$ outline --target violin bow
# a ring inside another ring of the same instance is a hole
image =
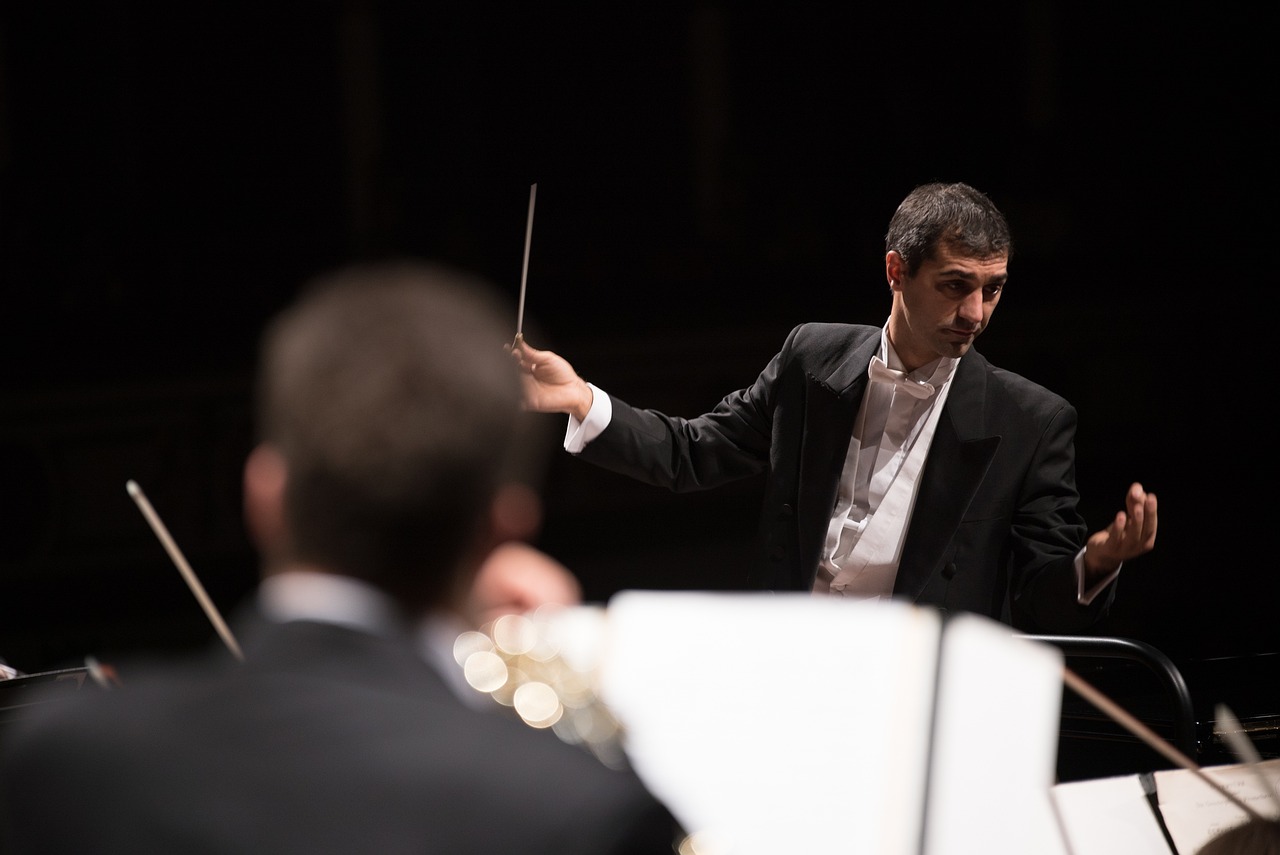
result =
[[[1242,810],[1251,818],[1257,820],[1264,819],[1259,813],[1227,788],[1204,773],[1201,767],[1125,710],[1070,669],[1063,667],[1063,677],[1065,684],[1090,703],[1174,764],[1186,770]]]
[[[126,485],[127,490],[182,575],[188,586],[227,647],[236,658],[243,661],[244,657],[240,647],[218,610],[206,593],[203,586],[138,484],[130,479]]]

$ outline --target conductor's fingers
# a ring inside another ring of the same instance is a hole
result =
[[[1143,508],[1143,513],[1141,537],[1141,541],[1145,549],[1150,549],[1154,546],[1158,525],[1158,504],[1156,494],[1148,493],[1145,497]]]

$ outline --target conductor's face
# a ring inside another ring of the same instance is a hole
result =
[[[909,371],[943,356],[957,358],[965,353],[988,324],[1001,295],[1007,276],[1007,254],[980,259],[958,254],[945,248],[939,248],[934,259],[923,262],[914,275],[907,275],[906,266],[896,252],[889,252],[886,258],[886,271],[894,296],[889,326],[889,340]]]

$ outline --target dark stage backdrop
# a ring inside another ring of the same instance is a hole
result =
[[[888,309],[881,235],[897,202],[916,182],[963,179],[989,192],[1010,216],[1017,246],[1009,288],[979,350],[1067,396],[1080,409],[1079,480],[1091,528],[1105,526],[1131,480],[1142,480],[1162,500],[1158,550],[1126,567],[1108,633],[1145,640],[1184,660],[1277,650],[1271,408],[1272,296],[1274,51],[1260,49],[1260,12],[1204,7],[1031,0],[984,5],[896,3],[831,12],[719,1],[550,13],[537,4],[363,2],[151,4],[123,0],[110,4],[6,4],[0,16],[0,269],[4,287],[0,349],[0,466],[5,494],[0,555],[0,656],[27,671],[212,638],[211,627],[124,490],[136,478],[220,607],[231,612],[256,575],[239,516],[239,467],[252,439],[248,382],[259,327],[311,275],[352,260],[413,255],[470,267],[517,295],[530,184],[539,184],[525,319],[530,340],[562,351],[587,378],[632,402],[693,416],[752,379],[795,323],[816,319],[881,323]],[[542,547],[575,569],[593,601],[624,588],[735,589],[753,547],[758,483],[680,497],[596,471],[557,451],[563,421],[546,417]]]

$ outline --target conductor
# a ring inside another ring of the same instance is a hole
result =
[[[883,267],[893,303],[883,327],[812,322],[796,326],[753,384],[728,395],[710,412],[690,419],[637,408],[584,381],[562,356],[518,341],[512,350],[523,376],[526,409],[570,415],[564,448],[586,461],[676,492],[705,489],[764,472],[761,518],[762,560],[750,578],[759,588],[868,599],[895,597],[948,610],[979,613],[1032,633],[1078,633],[1100,620],[1112,604],[1121,565],[1153,549],[1157,528],[1157,497],[1135,481],[1108,526],[1089,535],[1078,509],[1074,441],[1078,413],[1067,400],[1030,380],[991,364],[972,345],[990,321],[1006,286],[1012,243],[1005,217],[985,194],[963,183],[932,183],[918,186],[900,203],[888,226]]]

